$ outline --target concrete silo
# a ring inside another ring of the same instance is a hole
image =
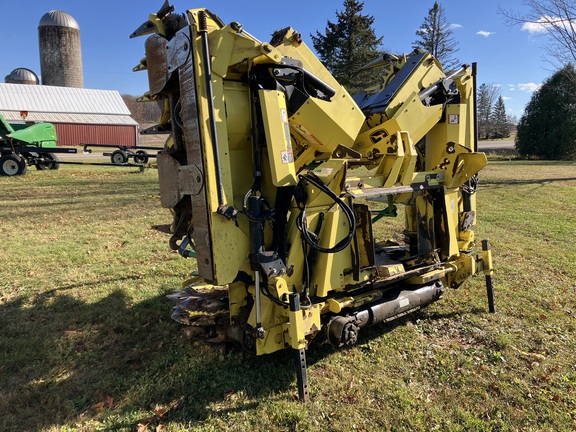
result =
[[[39,79],[37,75],[31,70],[26,68],[18,68],[13,70],[10,74],[5,77],[5,83],[13,84],[17,84],[38,85],[39,83]]]
[[[65,12],[56,10],[52,10],[44,15],[41,19],[38,27],[42,84],[52,86],[74,87],[83,88],[83,73],[79,25],[73,17]]]

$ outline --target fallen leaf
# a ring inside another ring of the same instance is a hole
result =
[[[155,415],[161,417],[167,413],[169,409],[169,408],[165,406],[157,405],[154,409],[153,411]]]
[[[525,357],[535,360],[543,361],[547,358],[544,355],[536,353],[531,353],[519,350],[519,349],[511,345],[510,346],[511,348],[519,354]]]
[[[147,431],[148,426],[155,422],[157,418],[153,417],[149,417],[139,421],[137,424],[138,428],[138,432],[142,432]]]
[[[104,406],[104,402],[100,402],[93,405],[93,410],[97,413],[101,413],[103,410]]]

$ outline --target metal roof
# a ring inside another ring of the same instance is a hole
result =
[[[57,10],[52,10],[43,15],[39,23],[39,27],[46,26],[52,26],[74,28],[79,30],[79,26],[76,20],[72,16],[67,13],[63,11]]]
[[[132,115],[117,90],[102,90],[79,88],[36,85],[37,86],[18,84],[0,83],[0,111],[22,111],[52,113],[85,114]]]
[[[33,112],[29,112],[26,118],[26,122],[39,122],[62,123],[90,124],[105,125],[125,125],[136,126],[139,124],[129,116],[125,115],[110,115],[88,114],[75,114],[55,113]],[[5,111],[0,108],[0,112],[9,123],[25,123],[21,116],[20,111]]]

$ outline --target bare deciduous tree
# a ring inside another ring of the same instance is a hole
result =
[[[500,96],[499,87],[494,84],[486,84],[484,83],[479,86],[477,93],[477,103],[478,125],[478,134],[480,139],[487,139],[492,135],[493,129],[491,119],[495,103]]]
[[[558,64],[555,66],[562,66],[569,63],[576,63],[576,1],[564,0],[525,0],[521,3],[530,10],[525,14],[520,14],[514,11],[505,10],[500,6],[500,12],[510,25],[521,25],[523,29],[546,36],[548,40],[545,48],[550,57],[556,60]]]
[[[159,119],[161,110],[157,102],[138,102],[136,96],[124,94],[123,93],[122,98],[130,111],[134,120],[138,122],[141,126],[156,123]]]

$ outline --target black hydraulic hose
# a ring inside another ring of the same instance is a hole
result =
[[[263,67],[269,69],[273,69],[277,70],[282,69],[290,69],[295,71],[299,73],[303,77],[304,81],[310,85],[313,88],[322,92],[329,101],[337,92],[337,91],[318,77],[313,74],[304,68],[293,65],[277,64],[273,64],[269,65],[267,64],[262,66]],[[279,79],[276,76],[275,79]]]
[[[473,116],[474,136],[473,151],[476,152],[478,151],[478,128],[477,105],[477,63],[473,61],[472,66],[473,92],[472,98],[473,108]]]
[[[342,251],[350,244],[354,237],[356,228],[356,223],[354,213],[352,209],[337,195],[320,180],[317,176],[312,173],[308,173],[299,176],[301,180],[303,179],[311,183],[331,198],[343,211],[347,219],[350,229],[348,235],[334,246],[329,248],[325,248],[321,246],[311,237],[307,227],[306,211],[305,206],[301,209],[301,213],[298,215],[297,222],[297,226],[301,233],[303,238],[309,246],[319,252],[326,253],[336,253]]]
[[[209,118],[212,146],[215,169],[217,187],[217,191],[219,207],[224,207],[224,197],[219,154],[215,115],[214,100],[212,84],[208,38],[206,11],[200,11],[198,17],[198,33],[200,34],[203,46],[203,56],[206,90],[208,102]]]

